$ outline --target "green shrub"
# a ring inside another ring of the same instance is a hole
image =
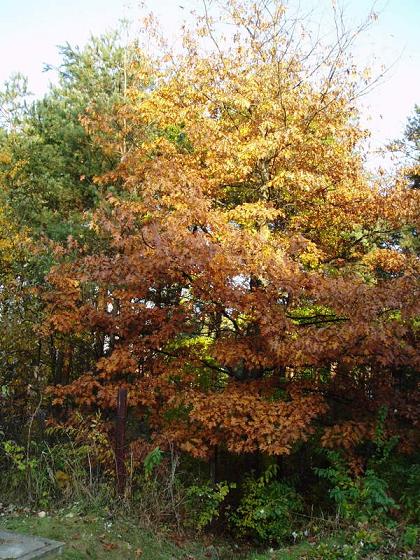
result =
[[[415,548],[419,542],[419,538],[420,528],[417,526],[407,526],[404,531],[401,540],[404,547],[411,548]]]
[[[148,453],[143,462],[144,466],[145,477],[150,478],[155,468],[161,464],[163,457],[163,453],[158,446],[155,449]]]
[[[273,465],[267,469],[263,476],[257,479],[249,477],[244,481],[242,498],[238,507],[230,516],[231,521],[243,536],[250,536],[262,542],[280,542],[290,539],[293,529],[294,515],[302,509],[303,501],[293,488],[285,482],[276,480],[277,468]]]
[[[338,452],[327,451],[327,456],[332,466],[325,468],[318,468],[314,470],[319,476],[327,480],[330,484],[329,496],[333,499],[337,507],[339,515],[346,519],[353,520],[382,519],[386,517],[390,509],[398,507],[396,503],[387,493],[388,486],[386,481],[378,476],[376,472],[372,469],[367,469],[363,476],[352,477],[344,460]]]
[[[420,523],[420,464],[413,464],[409,466],[402,466],[397,470],[398,476],[395,483],[395,488],[400,491],[398,498],[403,510],[405,518],[414,522]]]
[[[212,521],[220,516],[221,506],[231,489],[236,487],[235,483],[230,483],[223,481],[214,485],[209,482],[199,485],[192,485],[187,490],[187,498],[186,503],[188,514],[189,523],[195,527],[200,531],[209,525]]]

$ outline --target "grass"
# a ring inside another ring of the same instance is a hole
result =
[[[235,545],[207,540],[207,542],[182,542],[177,544],[169,539],[142,529],[132,520],[108,520],[102,517],[93,515],[81,516],[55,515],[42,518],[31,515],[26,516],[20,515],[0,518],[0,528],[26,534],[30,534],[64,542],[65,547],[61,555],[57,556],[57,560],[196,560],[299,560],[310,547],[306,544],[274,551],[258,552],[247,549],[242,549]]]
[[[291,547],[277,550],[271,552],[253,553],[249,556],[249,560],[298,560],[306,556],[311,549],[311,545],[307,543],[302,543],[304,544],[295,545]]]
[[[123,558],[129,560],[171,560],[189,558],[189,551],[183,551],[180,547],[139,528],[134,523],[127,521],[107,521],[98,517],[89,516],[72,518],[64,517],[22,517],[5,519],[0,525],[5,529],[31,534],[61,541],[66,543],[63,553],[58,557],[62,560],[80,560],[84,559],[95,560],[119,560]]]
[[[63,512],[41,517],[16,513],[0,517],[0,528],[39,536],[65,542],[64,552],[56,560],[208,560],[304,560],[316,557],[337,560],[343,558],[336,546],[347,541],[344,534],[331,534],[319,539],[316,545],[306,542],[279,549],[258,550],[226,542],[215,542],[213,537],[204,535],[199,542],[156,534],[141,528],[134,520],[125,518],[110,518],[95,514],[87,515],[77,515],[72,512],[68,513]],[[419,549],[414,544],[402,549],[391,542],[391,547],[376,551],[373,556],[366,552],[346,554],[345,558],[369,560],[392,560],[420,558],[416,553]],[[320,544],[325,552],[316,553]]]
[[[65,560],[139,560],[213,560],[224,560],[246,558],[247,556],[227,545],[215,545],[199,543],[177,544],[164,537],[158,536],[138,527],[133,520],[109,520],[91,515],[80,517],[70,517],[63,515],[55,515],[42,518],[35,516],[4,517],[0,522],[0,528],[39,536],[65,542],[66,545],[62,554],[56,559]]]

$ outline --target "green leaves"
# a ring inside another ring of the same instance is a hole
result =
[[[276,480],[276,466],[274,465],[265,471],[261,477],[257,479],[249,476],[245,481],[241,501],[237,509],[230,516],[231,523],[239,530],[241,534],[251,536],[263,542],[279,543],[291,538],[295,515],[302,510],[303,503],[301,498],[291,486],[285,482]]]
[[[352,475],[339,453],[330,451],[326,454],[332,466],[325,468],[316,468],[315,472],[321,477],[329,481],[331,485],[329,494],[336,504],[338,511],[345,519],[358,520],[385,519],[390,510],[398,507],[396,503],[387,492],[388,488],[387,482],[372,469],[368,469],[361,475]]]
[[[162,461],[163,457],[163,453],[159,447],[156,447],[155,449],[148,453],[143,462],[144,468],[146,478],[150,478],[153,473],[154,469],[160,465]]]
[[[207,483],[199,485],[195,484],[189,487],[187,491],[187,506],[193,527],[201,531],[209,525],[220,516],[222,505],[232,489],[236,488],[236,484],[223,481],[214,485]]]

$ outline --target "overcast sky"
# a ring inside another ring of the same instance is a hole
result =
[[[28,76],[30,90],[40,96],[46,91],[52,75],[43,71],[44,63],[57,64],[59,60],[57,45],[68,42],[73,45],[83,45],[91,34],[99,34],[116,26],[121,18],[138,19],[139,10],[138,3],[132,0],[0,0],[0,83],[7,79],[11,73],[19,71]],[[407,117],[412,111],[415,103],[420,103],[420,0],[378,0],[375,8],[381,12],[379,19],[363,38],[356,52],[361,64],[372,63],[378,68],[382,64],[388,67],[393,65],[384,81],[364,99],[363,122],[372,130],[375,146],[402,135]],[[186,17],[191,6],[200,6],[200,0],[155,0],[149,2],[169,34],[179,28],[180,22]],[[369,10],[369,0],[349,0],[343,3],[348,21],[353,24],[362,19]],[[311,4],[319,8],[320,17],[331,0],[300,0],[300,4],[304,6]],[[289,0],[289,4],[295,5],[299,0]]]

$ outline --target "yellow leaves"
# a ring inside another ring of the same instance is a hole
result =
[[[68,474],[61,470],[57,470],[54,474],[55,479],[58,487],[61,491],[65,492],[70,490],[71,481],[71,477]]]
[[[324,254],[315,243],[305,238],[301,234],[297,234],[288,238],[288,254],[299,261],[305,269],[316,269],[324,257]]]
[[[310,269],[314,269],[318,266],[319,262],[319,258],[317,254],[313,252],[305,252],[300,255],[300,260],[305,267]]]
[[[246,111],[251,107],[251,102],[247,99],[243,97],[239,96],[236,96],[235,99],[235,105],[240,109]]]
[[[21,258],[22,258],[25,249],[29,250],[29,239],[27,236],[25,231],[21,231],[13,222],[8,214],[7,209],[0,207],[0,269],[4,279],[4,275],[10,271],[11,266]]]
[[[299,258],[301,262],[305,267],[309,269],[313,269],[317,268],[320,262],[323,257],[323,253],[318,248],[316,244],[310,241],[309,240],[306,244],[305,250],[300,254]]]
[[[227,217],[234,222],[251,229],[258,228],[266,224],[267,223],[284,216],[284,212],[280,209],[277,209],[266,204],[262,200],[255,203],[246,203],[237,206],[227,213]]]
[[[5,151],[0,151],[0,164],[10,165],[12,161],[12,157],[10,153]]]
[[[407,260],[404,254],[396,250],[376,248],[365,256],[363,259],[364,264],[373,270],[380,269],[386,272],[393,273],[401,272],[405,269]]]

